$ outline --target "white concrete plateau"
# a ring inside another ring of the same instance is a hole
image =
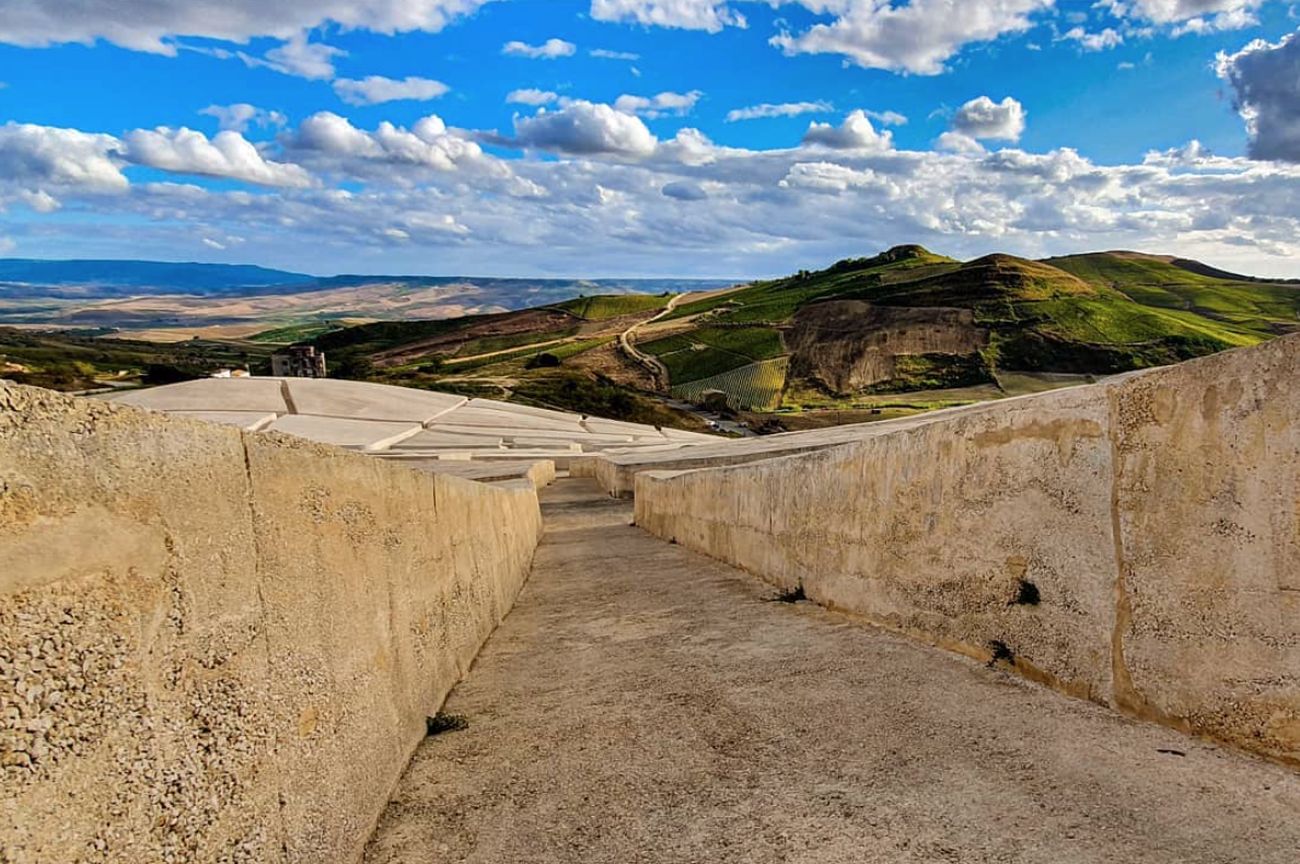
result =
[[[665,448],[675,451],[726,440],[714,436],[547,409],[409,388],[333,379],[245,378],[241,379],[206,379],[107,396],[112,401],[238,427],[250,432],[275,431],[360,451],[414,466],[441,465],[439,470],[490,482],[509,476],[511,468],[546,461],[553,469],[520,468],[548,482],[554,469],[565,470],[574,458],[607,451],[628,453]]]

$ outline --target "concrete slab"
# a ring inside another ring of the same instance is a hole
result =
[[[630,436],[593,435],[578,427],[568,430],[514,426],[463,426],[439,421],[427,428],[428,431],[460,435],[498,436],[507,442],[523,437],[534,439],[550,439],[560,441],[595,441],[630,444],[634,442]]]
[[[665,436],[658,428],[648,425],[590,417],[583,420],[582,424],[588,431],[599,434],[624,434],[639,437],[648,437],[663,440]]]
[[[296,379],[283,379],[295,414],[379,421],[403,421],[426,423],[468,402],[465,397],[416,389],[368,383],[329,379]]]
[[[580,425],[580,418],[576,415],[553,417],[513,410],[514,406],[508,406],[503,403],[494,403],[494,407],[487,407],[481,402],[477,404],[459,408],[439,419],[447,423],[464,426],[510,427],[521,430],[548,429],[567,432],[577,435],[585,434],[586,430]]]
[[[288,413],[288,407],[282,393],[280,380],[268,378],[232,378],[228,379],[202,379],[123,393],[107,397],[108,401],[164,412],[183,411],[246,411]]]
[[[293,435],[322,443],[358,448],[370,451],[382,449],[418,433],[422,427],[415,423],[385,422],[311,416],[290,415],[278,418],[268,429]]]
[[[503,444],[503,437],[493,433],[484,434],[445,432],[435,429],[423,429],[416,435],[401,442],[398,446],[403,449],[443,448],[448,447],[472,447],[476,448],[487,447],[500,448]]]
[[[232,426],[248,431],[259,431],[272,423],[279,416],[274,413],[251,411],[187,411],[168,412],[176,416],[213,423]]]
[[[485,399],[471,399],[465,407],[471,409],[482,409],[502,411],[517,416],[528,416],[540,419],[548,419],[569,422],[578,422],[582,420],[584,415],[577,413]]]

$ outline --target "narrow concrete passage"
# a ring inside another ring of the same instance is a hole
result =
[[[469,728],[425,740],[398,788],[366,853],[367,863],[672,862],[1114,862],[1294,864],[1300,860],[1300,774],[1073,700],[982,666],[854,623],[812,605],[765,602],[772,590],[749,575],[657,540],[629,525],[630,506],[603,497],[589,481],[566,480],[544,493],[548,532],[518,603],[445,708],[468,718]]]

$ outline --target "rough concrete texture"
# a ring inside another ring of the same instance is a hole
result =
[[[527,481],[502,488],[426,474],[298,439],[173,418],[0,383],[0,852],[3,862],[354,862],[430,714],[467,668],[484,638],[504,615],[525,577],[540,527],[536,493]]]
[[[277,418],[277,414],[252,411],[170,411],[169,413],[189,419],[232,426],[250,431],[258,431],[271,425]]]
[[[687,470],[744,464],[801,453],[812,452],[927,424],[955,415],[976,414],[994,410],[993,405],[1015,403],[1017,399],[1009,399],[999,403],[986,403],[942,410],[892,421],[858,424],[742,439],[713,438],[706,442],[680,442],[670,435],[668,445],[654,445],[614,450],[575,462],[575,476],[594,477],[609,494],[617,497],[631,497],[635,489],[635,476],[644,471]]]
[[[547,531],[520,599],[444,709],[465,717],[469,728],[429,738],[419,748],[366,852],[366,864],[473,862],[836,864],[854,862],[997,864],[1294,864],[1300,851],[1300,774],[1028,684],[1012,675],[873,629],[809,603],[769,603],[773,590],[739,571],[630,528],[628,504],[608,499],[590,482],[562,480],[542,494]]]
[[[1295,585],[1299,552],[1300,419],[1300,336],[1176,366],[932,418],[837,448],[725,468],[680,472],[644,472],[636,478],[636,520],[644,528],[791,588],[799,585],[813,600],[975,657],[992,659],[1069,693],[1300,764],[1300,594]]]

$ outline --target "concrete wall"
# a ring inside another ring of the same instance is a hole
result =
[[[507,612],[528,571],[541,526],[536,493],[527,480],[503,488],[432,475],[295,439],[255,434],[0,383],[0,860],[20,862],[355,862],[431,714],[468,667],[482,642]]]
[[[1300,763],[1300,392],[1300,336],[1085,387],[1002,402],[988,410],[960,413],[830,450],[728,468],[637,475],[636,522],[656,534],[752,571],[782,587],[802,586],[810,599],[976,658],[1010,654],[1016,671],[1070,693],[1289,762]]]

